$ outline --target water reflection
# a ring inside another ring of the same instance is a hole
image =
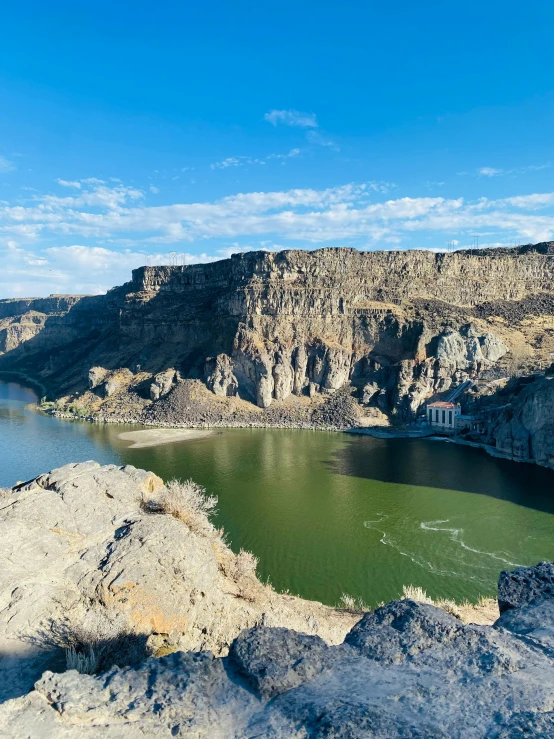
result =
[[[276,588],[335,604],[344,592],[363,598],[369,605],[398,596],[404,583],[423,586],[432,595],[463,599],[494,592],[499,570],[513,563],[524,564],[554,558],[553,473],[538,468],[505,462],[468,448],[415,440],[379,440],[336,433],[286,430],[226,430],[203,439],[132,450],[118,435],[135,427],[61,421],[28,411],[25,406],[34,397],[17,386],[0,384],[0,487],[31,477],[65,463],[95,459],[101,463],[130,464],[152,470],[163,478],[193,478],[219,497],[217,524],[224,527],[235,551],[242,547],[259,556],[261,577],[270,579]]]
[[[406,485],[412,485],[470,492],[494,497],[554,514],[554,472],[536,465],[517,463],[493,457],[482,450],[449,443],[415,439],[406,440],[400,439],[384,440],[358,436],[350,439],[327,463],[332,473]]]

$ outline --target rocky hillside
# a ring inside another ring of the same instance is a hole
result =
[[[437,608],[411,600],[395,601],[366,614],[337,610],[273,592],[256,579],[251,558],[229,551],[189,494],[189,508],[175,505],[176,488],[141,470],[86,463],[66,466],[4,492],[0,502],[0,573],[1,679],[0,736],[57,739],[164,737],[240,739],[469,739],[509,739],[554,736],[554,565],[546,563],[500,575],[498,599],[501,616],[492,627],[467,624]],[[122,648],[132,639],[133,650]],[[100,665],[99,656],[112,657]]]
[[[361,252],[351,249],[246,253],[212,264],[181,267],[144,267],[134,271],[132,281],[104,296],[82,299],[57,313],[34,320],[38,309],[24,302],[16,315],[10,301],[0,301],[0,310],[9,313],[4,331],[10,332],[0,359],[0,371],[17,371],[39,380],[61,409],[77,405],[86,414],[115,419],[125,417],[158,423],[223,422],[307,425],[323,425],[330,394],[351,387],[357,404],[356,416],[360,425],[373,423],[383,415],[404,421],[412,419],[427,398],[454,388],[468,379],[492,379],[520,373],[527,367],[547,364],[554,349],[554,242],[510,249],[481,250],[439,254],[422,251],[394,252]],[[158,404],[178,389],[175,402]],[[34,325],[33,331],[18,331],[17,324]]]

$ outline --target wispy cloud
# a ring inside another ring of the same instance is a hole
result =
[[[160,192],[159,188],[153,185],[150,185],[149,188],[150,192],[154,194],[158,194]]]
[[[483,167],[478,170],[478,176],[491,177],[495,177],[504,174],[504,170],[491,167]]]
[[[226,169],[232,167],[237,167],[241,166],[246,163],[251,163],[254,161],[249,157],[245,157],[241,156],[239,157],[228,157],[223,160],[211,164],[210,167],[213,169]]]
[[[264,119],[274,126],[281,124],[289,126],[305,128],[317,128],[318,126],[316,115],[312,113],[301,112],[293,109],[283,110],[278,110],[274,109],[264,115]]]
[[[60,186],[71,188],[81,189],[81,183],[78,181],[70,181],[58,178],[56,181]]]
[[[246,165],[264,165],[271,160],[284,160],[298,156],[301,152],[301,149],[297,148],[293,148],[288,153],[282,154],[275,153],[267,155],[264,157],[256,158],[244,155],[225,158],[225,159],[211,164],[210,169],[223,169],[240,167]]]
[[[480,177],[495,177],[500,176],[524,174],[528,172],[533,172],[543,170],[551,167],[551,163],[548,162],[540,165],[531,165],[515,168],[505,169],[490,167],[482,167],[477,170],[476,174]],[[461,174],[466,174],[468,173],[462,172]]]
[[[340,151],[340,149],[335,142],[325,137],[317,131],[311,130],[306,133],[306,139],[309,143],[324,147],[328,147],[336,151]]]
[[[16,168],[15,164],[4,156],[0,155],[0,173],[7,173],[15,170]]]

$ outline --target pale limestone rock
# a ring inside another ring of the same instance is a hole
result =
[[[351,362],[351,352],[343,348],[328,348],[325,359],[326,366],[323,384],[324,389],[336,390],[340,388],[348,381],[349,377]]]
[[[256,377],[256,401],[258,406],[262,408],[268,408],[273,399],[274,383],[272,368],[273,366],[271,358],[266,354],[261,354],[255,363]]]
[[[366,405],[370,403],[374,397],[379,391],[379,386],[374,382],[370,382],[365,385],[363,389],[362,399],[362,403]]]

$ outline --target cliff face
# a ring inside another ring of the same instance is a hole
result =
[[[65,316],[72,307],[80,300],[82,296],[60,295],[52,295],[48,298],[28,299],[12,299],[0,301],[0,354],[16,349],[21,344],[31,339],[37,335],[44,329],[47,319]]]
[[[509,405],[503,409],[489,431],[490,439],[501,453],[515,460],[522,461],[533,461],[544,466],[554,468],[554,377],[547,376],[538,379],[523,388]]]
[[[144,383],[157,384],[150,397],[157,400],[185,378],[200,378],[216,397],[245,399],[263,409],[294,396],[314,398],[334,392],[349,383],[356,388],[363,405],[410,419],[426,398],[462,383],[465,379],[518,371],[524,363],[545,361],[554,349],[554,243],[512,249],[484,250],[439,254],[421,251],[397,252],[361,252],[351,249],[242,254],[213,264],[182,267],[144,267],[134,271],[132,281],[102,297],[83,299],[39,323],[33,334],[12,335],[0,359],[0,367],[37,375],[55,397],[84,394],[91,367],[112,372],[124,368],[135,376],[125,387],[141,386],[144,397],[151,395]],[[33,323],[32,308],[23,305],[19,314],[8,320]],[[176,370],[162,390],[154,375]],[[93,379],[90,387],[99,395],[113,395]],[[0,301],[0,312],[9,310],[8,301]]]

